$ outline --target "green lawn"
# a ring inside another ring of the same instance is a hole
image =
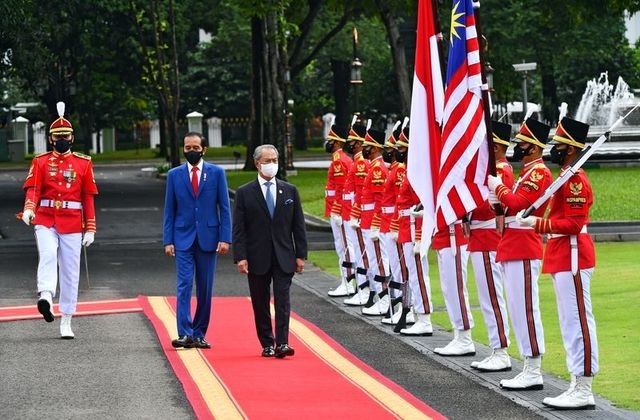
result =
[[[598,261],[591,288],[592,299],[597,325],[598,340],[600,355],[600,371],[594,382],[594,391],[615,402],[618,406],[640,411],[640,396],[637,391],[640,386],[640,365],[636,362],[640,352],[640,323],[637,317],[637,303],[640,299],[640,288],[638,274],[640,267],[637,257],[639,247],[638,243],[596,243],[596,249]],[[569,381],[569,376],[566,370],[565,355],[559,329],[555,297],[550,276],[542,275],[539,282],[542,319],[545,333],[546,353],[543,360],[543,369]],[[437,309],[433,315],[433,322],[451,330],[441,291],[435,254],[430,250],[428,257],[433,302]],[[334,251],[315,251],[310,253],[309,260],[320,268],[338,277],[337,257]],[[475,326],[472,331],[474,340],[488,345],[486,329],[479,308],[473,311]],[[478,306],[477,292],[471,264],[468,265],[468,288],[471,306]],[[516,342],[512,332],[510,354],[519,359]]]

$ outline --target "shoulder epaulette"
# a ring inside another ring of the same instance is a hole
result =
[[[73,155],[87,160],[91,160],[91,156],[77,152],[73,152]]]
[[[501,169],[508,166],[509,164],[505,162],[497,162],[496,165],[496,167]]]
[[[542,163],[537,163],[534,167],[534,169],[546,169],[546,165],[545,164],[541,162]]]
[[[52,151],[50,151],[46,152],[40,153],[34,156],[34,158],[38,158],[43,156],[48,155],[52,153]]]
[[[332,154],[332,159],[333,161],[340,160],[340,155],[339,151],[337,151]]]

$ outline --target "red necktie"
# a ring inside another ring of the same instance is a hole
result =
[[[198,169],[197,167],[193,167],[191,171],[192,171],[191,182],[194,193],[194,195],[197,195],[198,193]]]

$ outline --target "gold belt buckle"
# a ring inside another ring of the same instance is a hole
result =
[[[59,200],[55,200],[54,202],[54,206],[56,209],[60,209],[62,206],[63,202]]]

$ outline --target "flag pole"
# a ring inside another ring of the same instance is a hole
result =
[[[484,119],[486,130],[488,153],[488,163],[490,174],[496,177],[496,166],[490,108],[490,95],[489,88],[487,84],[487,79],[485,65],[486,61],[484,55],[485,50],[489,48],[487,39],[483,37],[480,16],[480,1],[473,1],[474,14],[477,36],[480,43],[479,53],[481,76],[483,86],[482,91],[482,95],[484,110]],[[504,228],[504,210],[501,204],[496,204],[492,206],[496,215],[496,227],[499,232],[502,232]]]

